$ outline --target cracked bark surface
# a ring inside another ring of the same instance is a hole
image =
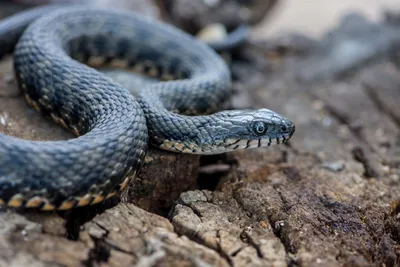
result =
[[[6,266],[65,266],[127,266],[131,265],[142,266],[162,265],[169,266],[227,266],[226,262],[214,251],[204,247],[184,237],[180,237],[173,231],[173,227],[168,220],[157,215],[149,213],[131,204],[122,204],[107,210],[93,220],[87,223],[80,229],[79,236],[76,240],[69,240],[64,237],[65,233],[62,220],[56,216],[28,216],[10,212],[1,213],[1,247],[0,266]]]
[[[237,152],[225,155],[206,157],[173,154],[152,149],[148,154],[139,178],[134,181],[123,195],[100,205],[61,213],[41,213],[0,210],[0,266],[210,266],[400,266],[400,90],[400,70],[392,58],[380,50],[376,59],[346,70],[345,76],[319,80],[303,80],[297,76],[299,66],[320,54],[313,49],[300,56],[292,53],[267,64],[268,68],[261,70],[243,62],[233,64],[237,77],[246,77],[235,82],[234,107],[267,107],[290,117],[296,123],[296,132],[288,145]],[[13,82],[10,59],[5,59],[0,66],[0,132],[32,140],[69,139],[71,135],[27,107]],[[340,33],[342,25],[335,30]]]

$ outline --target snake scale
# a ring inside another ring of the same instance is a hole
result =
[[[216,154],[239,149],[263,147],[286,142],[293,135],[295,127],[291,121],[268,109],[217,111],[230,95],[231,77],[227,65],[210,47],[173,27],[130,12],[82,7],[72,7],[50,12],[33,22],[12,18],[0,22],[0,44],[3,48],[0,54],[14,51],[14,67],[18,84],[28,104],[75,134],[76,138],[60,141],[31,141],[0,134],[0,205],[17,208],[33,208],[46,211],[69,209],[101,202],[124,189],[140,169],[149,143],[159,148],[177,152],[201,154]],[[144,73],[161,81],[143,86],[135,97],[121,85],[93,68],[105,65]],[[24,17],[23,13],[14,16]]]

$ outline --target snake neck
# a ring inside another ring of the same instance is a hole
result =
[[[208,82],[212,79],[211,75],[205,80],[199,79],[199,83],[192,79],[167,82],[148,86],[139,93],[138,101],[145,115],[147,122],[150,140],[153,145],[159,148],[175,152],[202,154],[207,154],[207,148],[218,143],[218,132],[211,133],[206,126],[211,124],[220,125],[223,123],[217,115],[204,115],[200,116],[195,114],[209,114],[217,111],[221,109],[221,103],[225,102],[230,89],[230,80],[228,75],[224,78],[223,74],[217,83]],[[192,89],[192,93],[188,92]]]

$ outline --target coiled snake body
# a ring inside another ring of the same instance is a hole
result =
[[[218,112],[207,116],[187,116],[216,110],[230,95],[230,72],[221,58],[207,46],[173,27],[127,12],[80,7],[58,10],[37,20],[27,28],[14,50],[14,64],[17,80],[28,104],[74,133],[78,138],[65,141],[35,141],[23,140],[0,134],[0,205],[48,210],[63,210],[98,203],[125,188],[141,167],[149,139],[157,147],[177,152],[204,154],[214,154],[238,149],[268,146],[272,144],[286,142],[294,132],[293,123],[275,112],[266,109]],[[135,98],[122,86],[93,68],[105,64],[116,67],[145,72],[164,81],[146,85]],[[14,43],[3,36],[0,42],[7,45]],[[13,28],[4,23],[9,29],[22,32],[20,24]]]

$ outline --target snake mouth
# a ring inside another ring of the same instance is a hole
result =
[[[274,145],[283,144],[287,142],[292,137],[292,133],[289,134],[282,134],[275,137],[263,137],[253,139],[237,138],[231,138],[225,139],[223,143],[217,144],[204,144],[200,145],[195,143],[191,143],[168,140],[164,140],[160,143],[155,145],[166,150],[183,153],[200,154],[207,155],[224,153],[237,150],[257,148],[264,147],[268,147]]]
[[[295,128],[293,124],[291,127],[284,132],[272,134],[256,137],[228,137],[222,140],[217,140],[214,142],[207,142],[201,143],[188,141],[172,140],[166,139],[153,142],[156,146],[162,149],[181,153],[200,154],[206,155],[226,153],[227,152],[238,150],[267,147],[274,145],[283,144],[287,143],[295,132]]]
[[[222,147],[228,151],[243,149],[257,148],[264,147],[268,147],[274,145],[282,144],[287,143],[290,139],[294,131],[294,130],[289,134],[280,135],[274,138],[272,137],[253,139],[244,139],[230,140],[226,140],[224,145]]]

